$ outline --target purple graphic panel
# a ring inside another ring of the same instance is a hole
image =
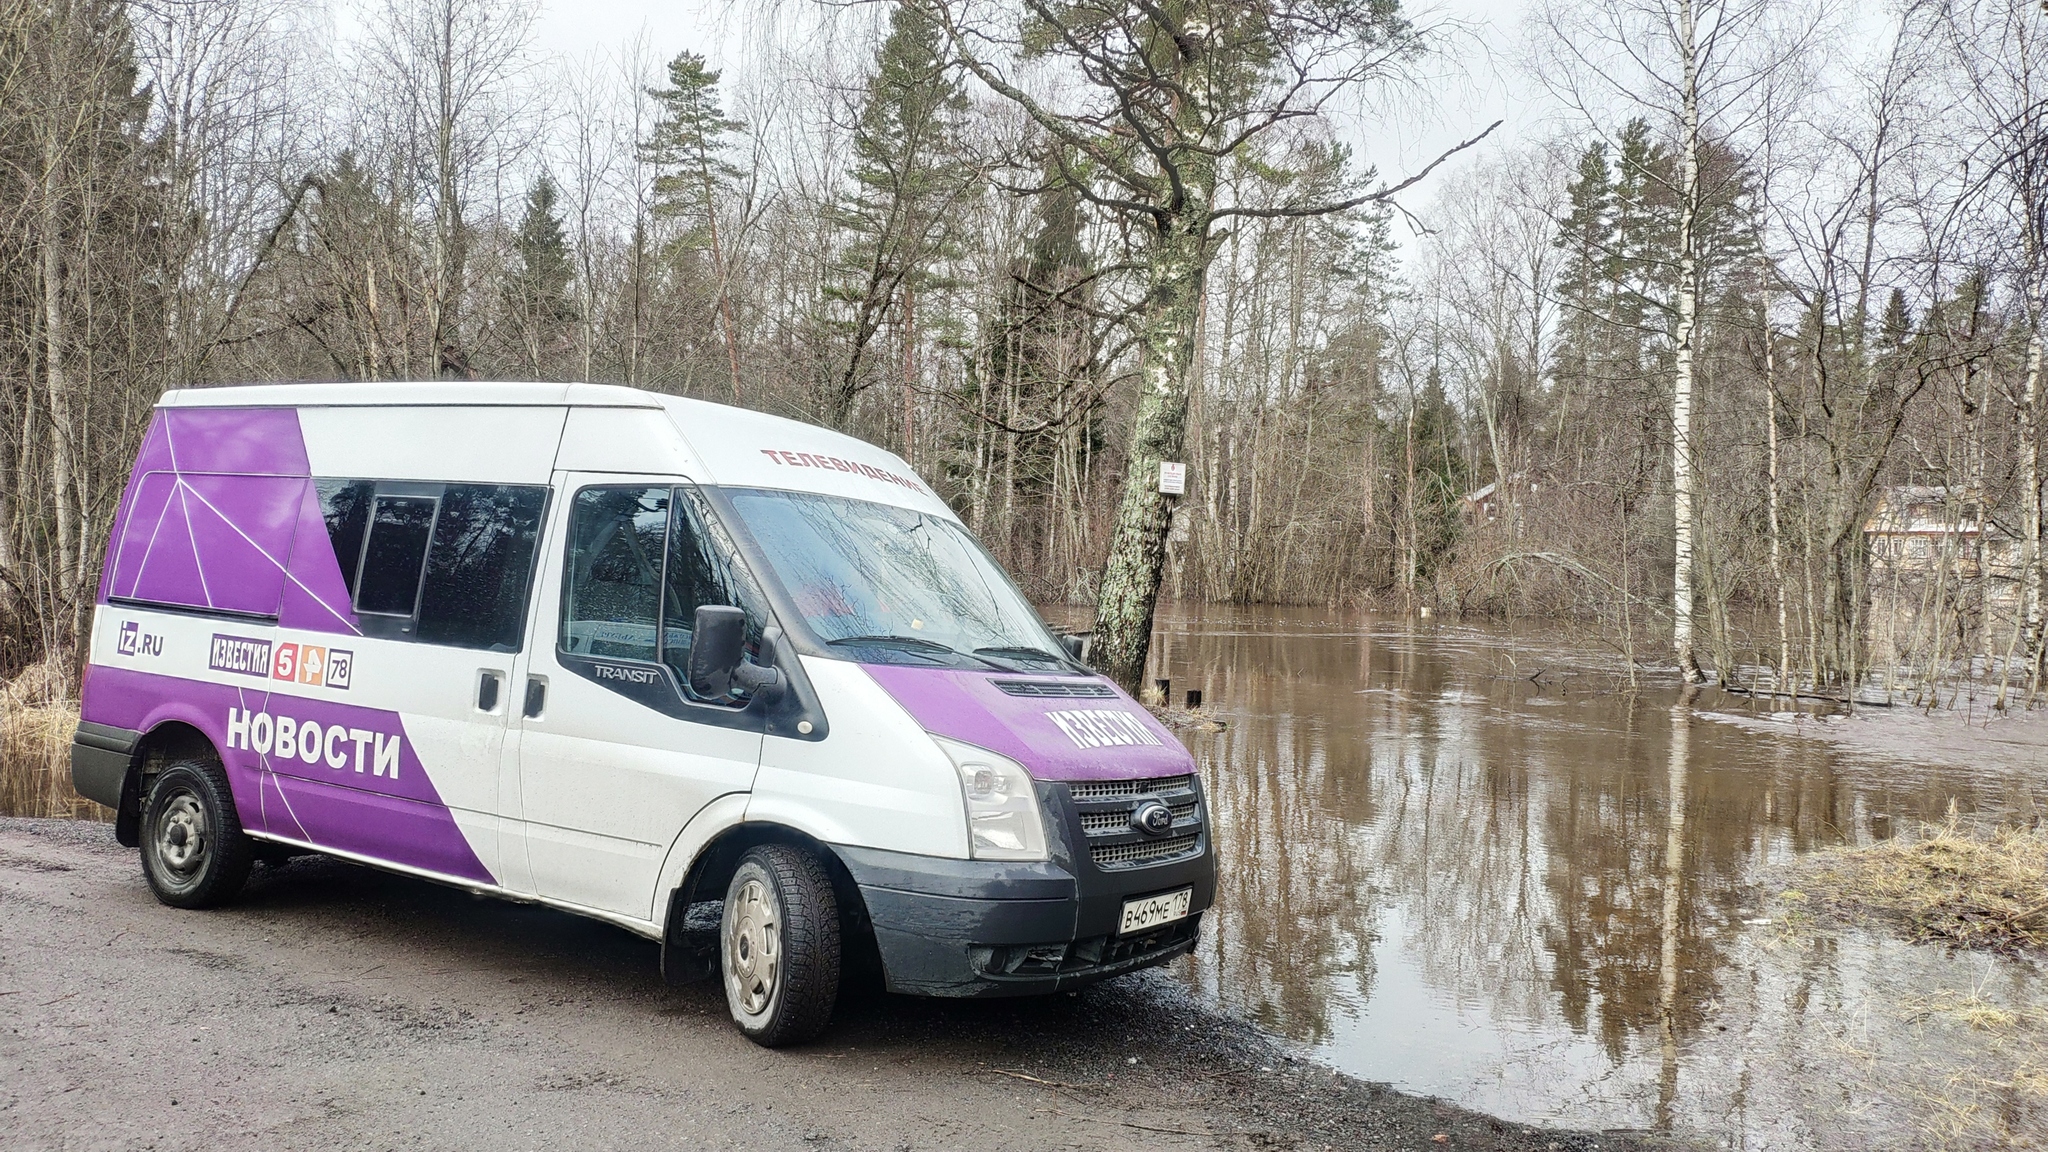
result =
[[[360,635],[321,514],[295,409],[159,409],[147,434],[116,520],[100,592],[104,596],[280,617],[285,626]]]
[[[1014,759],[1040,780],[1110,780],[1179,775],[1194,771],[1194,760],[1184,746],[1141,706],[1117,689],[1113,697],[1018,697],[999,690],[988,672],[869,664],[861,666],[929,732],[988,749]],[[1065,677],[1064,682],[1110,684],[1099,678]],[[1046,679],[1042,677],[994,674],[994,679]]]
[[[167,457],[163,464],[152,462],[150,468],[170,467],[178,471],[300,477],[311,474],[296,408],[175,408],[159,410],[158,419],[164,434],[161,450]],[[152,445],[145,442],[144,459],[148,458]]]
[[[326,525],[316,484],[308,484],[296,510],[297,525],[278,622],[288,628],[359,635],[360,631]]]
[[[181,480],[184,516],[205,582],[207,607],[265,615],[277,612],[285,579],[284,565],[292,547],[298,508],[310,483],[306,479],[263,476],[183,474]]]
[[[174,474],[153,471],[131,482],[127,519],[114,532],[106,590],[112,596],[157,599],[176,604],[203,605],[207,602],[199,565],[186,524],[184,495]]]
[[[143,732],[171,718],[197,726],[222,753],[245,827],[461,879],[495,883],[440,798],[395,712],[223,685],[95,665],[82,704],[83,719]]]
[[[138,507],[144,477],[150,472],[166,470],[170,461],[165,436],[163,411],[154,412],[128,483],[117,506],[107,552],[104,558],[96,603],[105,603],[108,596],[121,594],[113,591],[116,558],[122,553],[125,533],[135,531],[135,522],[139,518],[149,525],[155,524],[163,509],[160,501],[155,508],[142,509]],[[168,485],[160,495],[167,496],[170,489]]]

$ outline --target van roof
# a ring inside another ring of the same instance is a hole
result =
[[[267,384],[183,389],[165,392],[157,407],[172,410],[239,408],[315,410],[324,428],[355,427],[375,409],[566,409],[664,411],[663,421],[703,472],[697,478],[724,485],[812,492],[901,505],[956,519],[956,515],[898,455],[835,430],[754,410],[620,386],[572,382],[423,381],[411,382]],[[676,465],[675,456],[634,454],[650,445],[628,439],[592,447],[590,439],[567,436],[557,418],[545,457],[537,464],[499,442],[440,444],[430,465],[423,460],[415,437],[381,437],[333,432],[312,438],[307,447],[338,475],[374,475],[388,479],[425,478],[422,470],[507,483],[508,470],[555,467],[578,470],[670,472]],[[428,431],[435,422],[424,412],[403,419]],[[517,423],[516,412],[501,413]]]
[[[529,382],[437,381],[415,382],[286,383],[179,389],[166,392],[158,402],[158,407],[299,407],[420,406],[546,406],[660,408],[663,400],[658,394],[630,387],[576,382]]]

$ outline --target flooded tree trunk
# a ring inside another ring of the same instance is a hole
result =
[[[1791,693],[1797,690],[1789,685],[1791,677],[1788,607],[1791,591],[1783,559],[1781,511],[1781,459],[1777,421],[1775,343],[1769,317],[1769,298],[1765,296],[1762,327],[1764,382],[1763,394],[1767,449],[1767,504],[1770,566],[1777,594],[1778,657],[1774,688]]]
[[[1110,549],[1101,581],[1091,656],[1096,668],[1134,692],[1143,677],[1170,522],[1169,499],[1158,490],[1159,463],[1182,459],[1196,323],[1207,259],[1207,204],[1185,211],[1160,231],[1147,265],[1148,287],[1139,336],[1142,345],[1139,401],[1128,443],[1125,478]]]
[[[1677,223],[1679,269],[1676,299],[1678,313],[1671,417],[1674,517],[1673,650],[1682,675],[1696,683],[1703,679],[1696,655],[1693,624],[1694,500],[1699,477],[1694,452],[1692,418],[1695,343],[1698,313],[1697,217],[1700,199],[1700,125],[1698,95],[1698,62],[1692,0],[1679,0],[1679,46],[1683,71],[1683,125],[1680,200]]]

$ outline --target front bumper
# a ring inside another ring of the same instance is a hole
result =
[[[1084,846],[1078,856],[1068,845],[1080,842],[1078,818],[1061,788],[1046,794],[1051,861],[1018,863],[942,859],[867,848],[835,848],[864,899],[890,991],[942,997],[993,997],[1041,994],[1070,989],[1171,960],[1194,949],[1202,913],[1214,903],[1215,857],[1204,833],[1199,854],[1148,867],[1097,869]],[[1126,900],[1170,892],[1192,888],[1189,916],[1151,931],[1121,938],[1117,931]]]

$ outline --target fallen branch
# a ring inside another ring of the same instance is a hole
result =
[[[1062,1082],[1046,1080],[1029,1074],[997,1068],[989,1068],[993,1073],[1041,1085],[1070,1090],[1080,1090],[1083,1086]]]

